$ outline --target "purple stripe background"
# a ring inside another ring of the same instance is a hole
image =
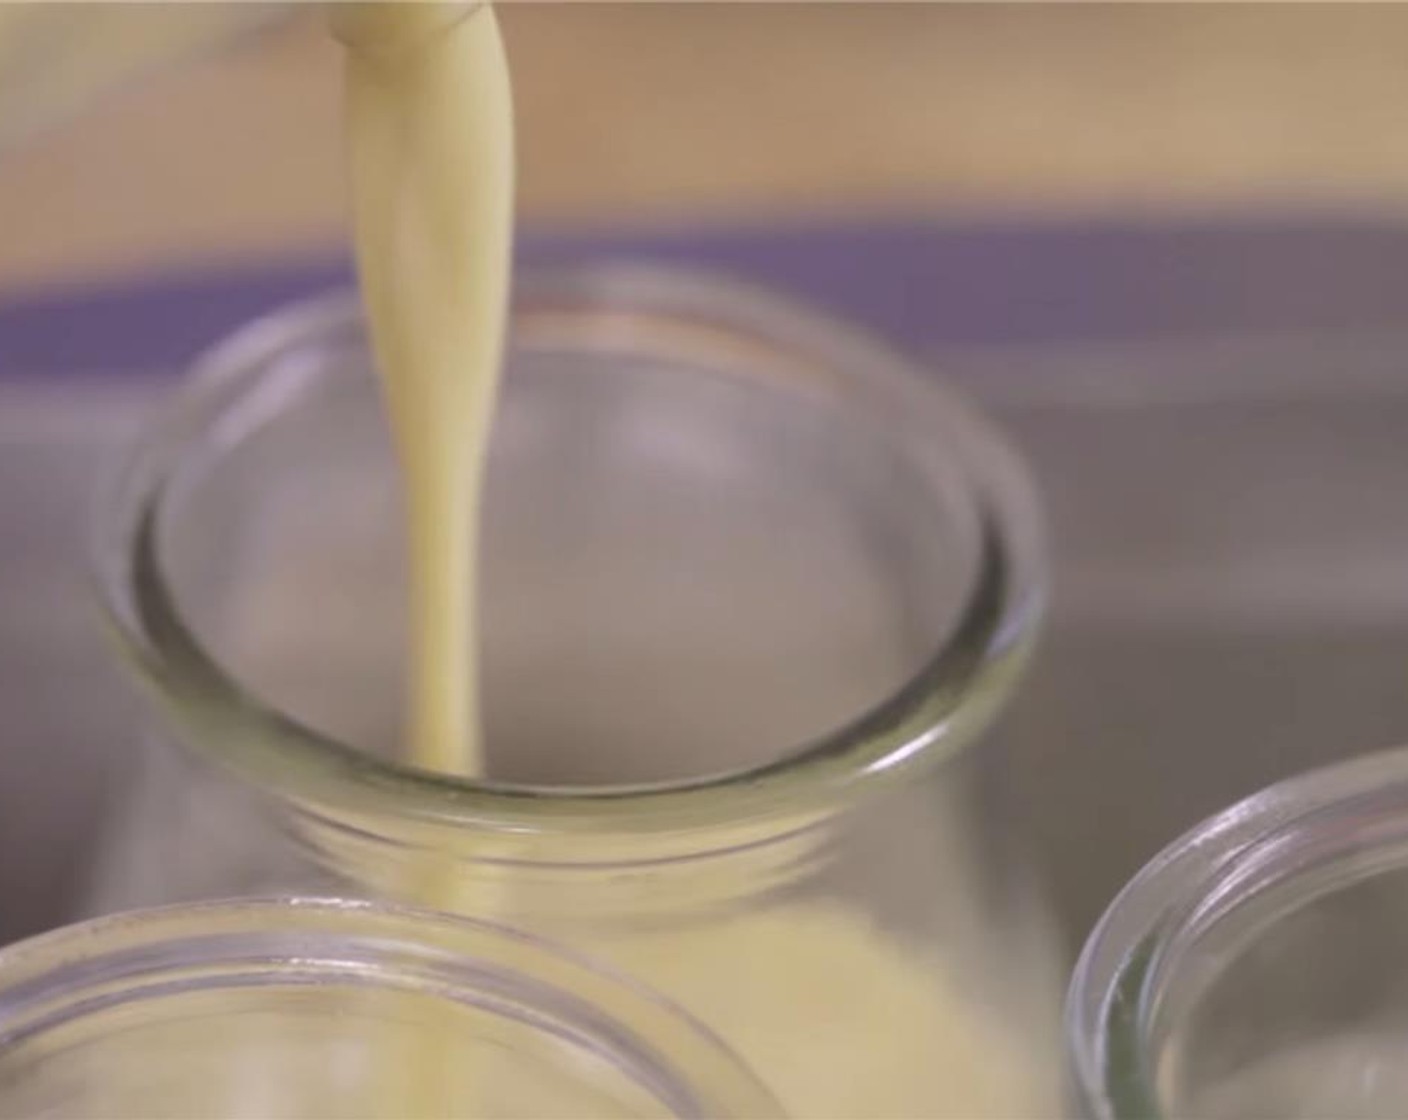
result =
[[[1408,325],[1408,230],[1367,221],[1278,220],[1162,225],[1057,222],[959,227],[933,223],[888,221],[833,225],[524,237],[519,249],[523,264],[605,257],[700,265],[772,284],[869,326],[905,346],[923,351],[947,345],[1068,342],[1290,330],[1388,330]],[[0,303],[0,376],[120,373],[176,367],[234,325],[286,300],[351,280],[345,259],[290,263],[264,269],[136,278],[119,286],[73,289]]]

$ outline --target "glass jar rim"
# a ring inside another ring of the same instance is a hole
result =
[[[203,437],[238,438],[219,430],[224,410],[279,354],[362,320],[354,294],[315,297],[271,313],[239,329],[200,358],[102,495],[95,516],[94,561],[103,612],[120,648],[165,709],[200,729],[198,746],[266,789],[273,784],[316,815],[345,820],[392,817],[432,831],[466,826],[501,832],[672,833],[802,817],[916,763],[955,754],[989,721],[1032,645],[1044,604],[1044,534],[1033,487],[1021,460],[989,422],[932,375],[874,339],[766,289],[725,277],[652,265],[613,264],[550,269],[515,283],[514,337],[529,329],[559,338],[565,329],[576,344],[680,354],[680,347],[741,347],[782,367],[808,356],[859,370],[885,390],[921,399],[978,507],[979,556],[975,578],[951,632],[910,681],[850,724],[755,768],[676,782],[621,786],[528,786],[432,773],[359,751],[260,703],[233,682],[185,626],[162,573],[155,528],[162,489],[185,453]]]
[[[686,1011],[654,991],[555,944],[508,926],[403,906],[352,899],[272,896],[225,900],[118,913],[70,925],[0,948],[0,1053],[27,1038],[67,1024],[95,1010],[199,987],[239,989],[289,982],[289,965],[295,965],[299,984],[345,982],[410,990],[504,1014],[519,1006],[523,1021],[595,1052],[682,1117],[782,1115],[775,1098],[728,1047]]]
[[[1408,867],[1408,747],[1377,752],[1315,769],[1271,785],[1203,821],[1163,849],[1125,885],[1091,931],[1072,974],[1065,1009],[1067,1056],[1079,1102],[1093,1120],[1164,1116],[1153,1057],[1170,1015],[1168,994],[1177,989],[1179,965],[1208,937],[1226,929],[1274,890],[1279,904],[1259,928],[1329,893],[1378,874]]]

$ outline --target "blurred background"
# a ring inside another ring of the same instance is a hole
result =
[[[501,4],[518,100],[521,222],[530,256],[573,244],[588,251],[702,262],[780,284],[870,325],[964,384],[1012,433],[1033,464],[1054,526],[1057,590],[1049,640],[1005,727],[1022,824],[1033,829],[1073,945],[1120,883],[1165,842],[1202,816],[1293,770],[1408,740],[1408,361],[1408,65],[1408,7],[1395,5],[867,4]],[[0,864],[0,941],[59,920],[81,877],[104,805],[102,784],[142,722],[96,635],[82,568],[89,489],[150,399],[142,394],[232,325],[290,297],[348,279],[338,55],[316,10],[302,9],[233,45],[160,71],[0,154],[0,479],[7,545],[0,555],[0,847],[34,855]],[[124,12],[155,23],[174,9],[152,4]]]
[[[575,4],[508,3],[502,13],[518,95],[522,220],[529,225],[787,218],[865,210],[954,217],[975,213],[1145,213],[1312,208],[1396,213],[1408,198],[1408,68],[1402,66],[1408,11],[1397,5]],[[0,290],[213,260],[256,261],[342,247],[345,194],[339,130],[339,59],[315,11],[307,9],[250,42],[141,83],[0,160]]]

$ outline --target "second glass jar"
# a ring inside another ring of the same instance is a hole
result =
[[[1001,757],[990,742],[972,747],[1008,692],[1034,640],[1045,581],[1039,522],[1022,466],[987,424],[929,376],[867,339],[765,293],[725,281],[610,267],[538,278],[521,285],[491,462],[480,579],[484,716],[491,771],[475,782],[417,771],[400,760],[404,588],[399,484],[360,318],[350,297],[319,301],[270,316],[215,350],[150,431],[100,513],[97,559],[110,616],[132,663],[173,717],[181,745],[154,742],[134,782],[94,889],[94,910],[288,887],[352,890],[510,922],[592,951],[675,997],[736,1047],[796,1116],[1031,1116],[1052,1111],[1058,959],[1001,813]]]
[[[749,1120],[779,1109],[775,1101],[715,1038],[663,1000],[514,930],[367,903],[299,898],[225,902],[133,912],[68,927],[0,950],[0,1114],[11,1120],[115,1120],[386,1119],[676,1117]]]

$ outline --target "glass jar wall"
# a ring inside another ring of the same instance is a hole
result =
[[[973,745],[1011,687],[1034,638],[1045,577],[1039,529],[1025,473],[995,432],[932,378],[868,340],[755,289],[664,272],[604,268],[529,280],[520,290],[485,512],[481,621],[488,775],[472,782],[415,771],[400,760],[403,577],[397,477],[355,304],[339,298],[281,312],[219,347],[151,431],[100,514],[99,564],[112,620],[131,661],[173,717],[182,749],[154,742],[96,884],[95,908],[314,883],[510,921],[598,953],[680,1000],[741,1052],[796,1115],[1029,1115],[1050,1110],[1056,955],[1002,807],[1002,757],[994,741]]]
[[[1400,749],[1314,772],[1268,788],[1194,829],[1149,863],[1106,912],[1085,948],[1070,991],[1067,1015],[1070,1054],[1081,1114],[1097,1118],[1197,1117],[1201,1120],[1342,1118],[1346,1120],[1401,1115],[1408,1097],[1408,1079],[1401,1058],[1408,1031],[1408,972],[1402,947],[1408,935],[1408,752]]]
[[[298,899],[220,903],[128,913],[64,929],[0,950],[0,1113],[12,1120],[144,1117],[154,1120],[356,1117],[754,1117],[778,1110],[775,1101],[749,1072],[703,1028],[660,998],[510,929],[371,904]]]

